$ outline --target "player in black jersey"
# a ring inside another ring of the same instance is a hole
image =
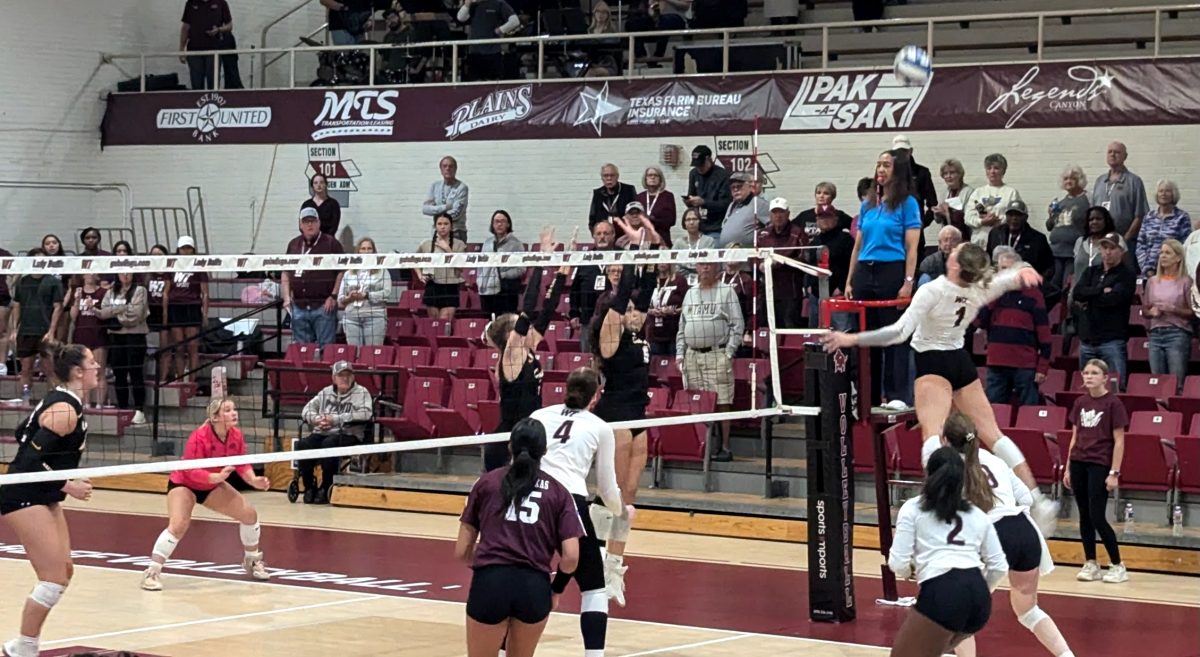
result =
[[[536,355],[536,350],[556,310],[570,272],[569,267],[561,267],[547,291],[540,312],[536,309],[541,289],[542,269],[534,268],[528,281],[520,314],[507,313],[495,318],[485,329],[484,336],[488,346],[502,351],[495,370],[499,387],[501,421],[495,433],[511,432],[516,423],[542,407],[541,390],[543,372]],[[503,441],[484,445],[484,468],[489,472],[507,464],[509,460],[509,445]],[[540,236],[541,252],[552,253],[556,247],[553,228],[544,228]],[[577,248],[572,239],[571,250]]]
[[[3,644],[3,654],[8,657],[37,657],[39,650],[39,635],[49,612],[60,599],[73,574],[69,531],[61,503],[68,495],[85,501],[91,498],[92,486],[87,479],[6,485],[0,488],[0,511],[23,545],[39,581],[24,604],[19,637]],[[43,350],[43,361],[58,384],[17,428],[18,450],[8,470],[9,474],[77,469],[87,438],[87,427],[82,400],[100,385],[100,367],[90,349],[81,345],[50,343]]]

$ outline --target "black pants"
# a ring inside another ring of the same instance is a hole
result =
[[[146,335],[142,334],[128,334],[108,333],[108,360],[114,374],[118,408],[141,410],[145,408],[146,392],[144,377],[144,369],[147,351]],[[133,404],[129,406],[131,395]]]
[[[315,466],[320,463],[322,470],[322,481],[319,488],[328,490],[334,484],[334,477],[339,471],[339,457],[298,460],[298,468],[306,490],[315,490],[318,486],[315,476]],[[349,446],[360,444],[360,440],[354,435],[342,433],[326,434],[318,434],[314,433],[298,441],[296,447],[298,451],[303,450]]]
[[[902,399],[911,403],[905,392],[910,389],[909,347],[906,343],[890,347],[870,349],[871,385],[871,405],[878,405],[885,394],[890,399]],[[878,300],[894,300],[903,284],[905,276],[905,261],[888,262],[860,261],[857,265],[852,283],[854,298],[861,301]],[[902,309],[893,307],[866,309],[866,323],[869,330],[880,328],[896,322],[902,313]]]
[[[464,77],[466,81],[485,81],[500,80],[504,75],[503,53],[469,53],[466,58],[466,73]]]
[[[1121,563],[1121,559],[1116,534],[1107,519],[1107,507],[1108,493],[1105,483],[1110,467],[1105,465],[1072,460],[1069,464],[1072,488],[1079,514],[1079,526],[1086,560],[1096,560],[1096,535],[1098,533],[1112,564]]]
[[[193,55],[187,57],[187,62],[189,70],[190,80],[192,90],[203,90],[215,88],[215,81],[216,73],[214,65],[214,58],[211,56],[201,56]]]

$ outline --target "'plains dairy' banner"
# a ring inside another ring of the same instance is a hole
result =
[[[105,145],[140,145],[389,142],[674,136],[748,131],[757,117],[760,131],[768,134],[914,130],[1048,128],[1086,126],[1187,124],[1200,123],[1200,58],[955,67],[939,69],[924,86],[906,86],[886,72],[849,70],[830,73],[784,73],[760,76],[658,80],[506,84],[487,86],[352,89],[318,88],[273,91],[181,92],[111,95],[103,127]]]

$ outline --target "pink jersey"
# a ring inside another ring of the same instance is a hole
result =
[[[217,436],[211,422],[206,422],[188,437],[183,457],[186,460],[245,455],[246,451],[243,433],[236,427],[229,428],[224,442]],[[170,481],[178,485],[182,485],[195,490],[203,491],[212,490],[219,485],[210,482],[208,475],[221,472],[221,468],[200,468],[171,472]],[[252,466],[245,465],[237,467],[237,473],[248,483],[254,475]]]

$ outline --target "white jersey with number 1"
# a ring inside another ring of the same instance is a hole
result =
[[[615,440],[613,431],[606,422],[587,410],[568,409],[563,403],[535,411],[530,417],[542,423],[547,434],[547,451],[541,461],[541,470],[563,485],[571,494],[586,498],[588,494],[586,479],[595,459],[599,493],[607,508],[618,516],[625,512],[615,473]]]

